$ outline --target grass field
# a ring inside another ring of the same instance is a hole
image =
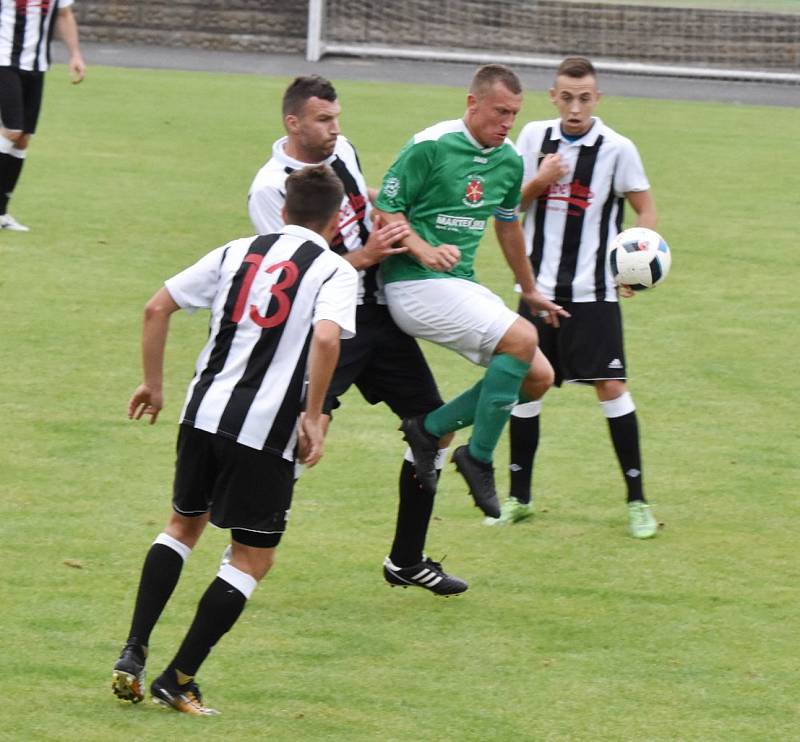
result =
[[[245,207],[246,189],[280,131],[278,102],[286,79],[94,68],[84,85],[72,88],[61,67],[49,74],[44,115],[11,211],[33,231],[0,234],[0,514],[0,552],[4,574],[0,604],[0,740],[263,740],[800,740],[800,672],[797,661],[798,571],[796,532],[798,522],[797,219],[800,212],[799,110],[628,99],[606,99],[598,113],[638,143],[660,208],[660,230],[673,247],[673,272],[665,286],[624,304],[632,387],[643,427],[645,482],[663,531],[644,544],[627,537],[623,490],[601,414],[586,389],[555,390],[545,400],[534,522],[504,530],[485,529],[450,466],[442,479],[428,550],[471,584],[464,597],[442,600],[421,591],[388,590],[379,572],[392,535],[401,441],[391,414],[349,393],[335,423],[322,464],[302,478],[277,567],[257,591],[237,627],[212,654],[199,676],[207,697],[224,715],[196,721],[143,704],[125,708],[109,693],[110,670],[126,634],[142,558],[168,514],[176,415],[206,328],[205,317],[175,315],[167,360],[167,408],[155,428],[125,420],[125,403],[139,379],[140,308],[164,279],[226,240],[251,233]],[[344,129],[358,147],[368,179],[375,184],[405,138],[431,122],[461,115],[463,91],[440,87],[339,83]],[[151,675],[170,659],[216,566],[227,535],[215,530],[197,548],[152,640]],[[446,397],[465,387],[477,372],[453,355],[425,346]],[[479,275],[511,302],[509,274],[490,238],[479,255]],[[552,115],[544,94],[531,92],[520,121]],[[497,457],[499,482],[505,485],[505,444]]]

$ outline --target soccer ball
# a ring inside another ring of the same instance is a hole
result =
[[[615,281],[619,286],[623,284],[635,291],[639,291],[655,287],[667,277],[671,264],[671,255],[669,247],[662,237],[653,230],[642,227],[632,227],[618,234],[611,244],[609,251],[610,270]]]

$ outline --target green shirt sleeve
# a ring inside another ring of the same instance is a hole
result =
[[[375,205],[379,209],[389,213],[402,212],[409,215],[424,188],[429,175],[433,168],[436,154],[436,141],[415,142],[412,138],[402,149],[384,177]]]
[[[524,170],[522,158],[518,157],[518,164],[517,172],[513,187],[509,190],[500,207],[505,210],[515,210],[519,205],[521,201],[521,190]]]

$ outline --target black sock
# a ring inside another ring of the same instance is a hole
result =
[[[626,482],[627,490],[627,502],[639,500],[645,501],[643,490],[638,425],[636,412],[632,411],[622,416],[607,418],[613,445]]]
[[[415,565],[421,561],[428,528],[433,509],[434,497],[425,493],[419,485],[415,475],[414,463],[404,460],[401,469],[399,480],[399,502],[395,536],[390,554],[391,561],[397,566],[403,567]]]
[[[174,549],[160,543],[154,543],[147,554],[143,567],[129,636],[129,640],[135,639],[138,644],[147,646],[152,631],[179,580],[184,560]]]
[[[0,215],[5,214],[7,210],[8,202],[19,178],[24,161],[24,158],[15,157],[9,154],[0,154]]]
[[[518,417],[512,414],[509,424],[510,446],[510,495],[522,503],[530,503],[534,459],[539,444],[540,424],[540,418],[538,414],[531,417]]]
[[[192,624],[177,653],[165,671],[173,679],[177,679],[176,670],[191,678],[196,674],[200,666],[221,637],[231,629],[244,609],[247,600],[244,594],[220,577],[216,577],[207,589],[200,601]]]

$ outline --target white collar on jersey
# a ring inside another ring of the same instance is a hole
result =
[[[293,236],[306,240],[311,241],[325,249],[329,249],[329,246],[326,240],[319,234],[307,228],[298,225],[288,224],[283,227],[280,233]]]
[[[485,147],[474,137],[463,119],[460,119],[461,126],[463,134],[471,144],[481,151],[482,154],[490,154],[496,147]]]
[[[584,135],[577,139],[571,140],[563,139],[564,144],[576,146],[593,146],[600,135],[603,124],[602,120],[597,117],[593,117],[593,122],[592,126]],[[552,128],[550,139],[555,140],[561,139],[560,119],[556,119]]]
[[[330,164],[336,157],[336,150],[327,158],[319,163],[309,163],[300,161],[287,155],[285,151],[285,145],[288,140],[288,136],[284,136],[277,140],[273,145],[273,157],[284,166],[288,166],[293,170],[301,169],[310,165],[321,164]],[[337,143],[336,147],[338,148],[341,136],[337,138]]]

